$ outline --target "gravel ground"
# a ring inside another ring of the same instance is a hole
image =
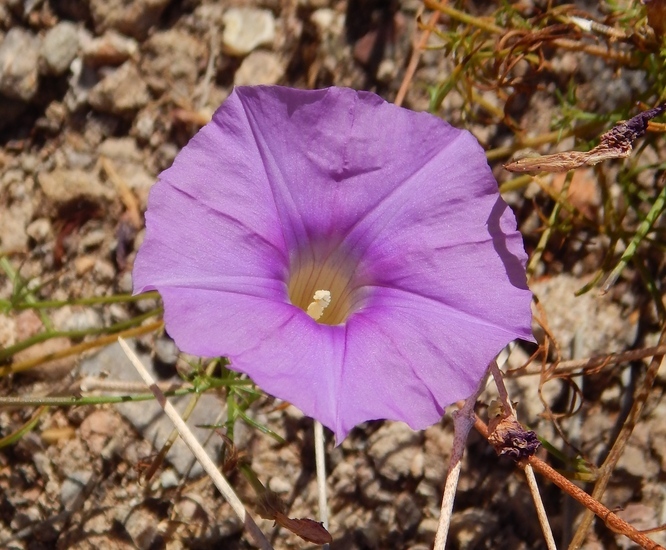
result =
[[[416,31],[417,0],[132,0],[0,0],[0,251],[23,277],[36,281],[38,299],[64,300],[131,292],[131,266],[142,236],[147,193],[158,175],[237,84],[281,84],[304,88],[338,85],[372,90],[393,101],[403,77]],[[142,482],[141,473],[169,435],[170,425],[153,402],[51,409],[43,413],[37,428],[0,452],[0,547],[15,549],[63,548],[249,548],[239,521],[179,442],[151,482]],[[437,425],[418,433],[399,423],[369,423],[358,428],[336,449],[329,440],[328,468],[333,548],[430,548],[434,539],[443,482],[454,435],[449,414]],[[535,313],[546,322],[562,358],[583,358],[655,343],[658,335],[645,302],[629,279],[623,279],[608,296],[575,295],[603,259],[603,236],[597,245],[579,251],[570,242],[548,253],[531,286],[543,308]],[[499,458],[480,435],[471,434],[451,527],[451,549],[544,548],[544,543],[526,485],[509,460]],[[311,420],[267,397],[252,405],[251,416],[287,439],[284,445],[239,422],[235,441],[261,479],[288,503],[290,517],[317,518],[317,504]],[[612,478],[603,502],[641,529],[666,523],[666,398],[666,368],[662,367],[647,407]],[[610,110],[642,94],[646,87],[638,71],[620,71],[569,52],[553,60],[542,88],[511,114],[533,135],[547,131],[556,103],[554,92],[572,71],[578,71],[581,108]],[[560,422],[587,458],[598,462],[622,416],[643,365],[640,361],[585,379],[581,414]],[[139,380],[116,344],[53,361],[25,374],[1,378],[2,395],[59,395],[94,377],[134,385]],[[548,440],[559,441],[553,423],[543,418],[546,407],[563,411],[569,391],[559,378],[540,384],[538,376],[512,377],[508,385],[522,421]],[[155,300],[101,307],[64,306],[52,311],[51,320],[57,330],[101,328],[149,310]],[[141,336],[132,346],[162,382],[176,381],[185,361],[166,334]],[[423,57],[403,105],[416,110],[428,109],[428,90],[453,68],[443,51],[427,51]],[[444,101],[442,114],[455,125],[468,127],[487,148],[506,145],[506,128],[465,120],[455,92]],[[0,314],[0,350],[41,331],[42,319],[31,310]],[[517,214],[530,253],[538,241],[537,187],[505,195]],[[578,208],[598,220],[603,200],[591,171],[577,171],[569,196]],[[547,482],[542,481],[544,501],[558,539],[580,511]],[[191,425],[212,424],[223,418],[222,396],[210,391],[195,410]],[[308,548],[314,546],[263,519],[260,524],[276,548]],[[0,432],[4,436],[21,427],[36,411],[30,407],[0,409]],[[627,540],[598,524],[584,548],[631,548]],[[17,362],[71,347],[69,338],[54,338],[17,354]],[[252,511],[255,496],[241,475],[233,471],[230,479]],[[211,454],[219,455],[223,441],[203,427],[197,432]],[[534,348],[517,346],[508,361],[516,369],[527,361]],[[11,278],[0,274],[0,299],[12,296]],[[656,169],[642,174],[646,185],[654,184]],[[659,162],[660,153],[646,151],[646,162]],[[499,164],[493,166],[501,182],[509,178]],[[482,395],[481,414],[493,396]],[[666,545],[664,533],[653,538]],[[545,332],[534,324],[541,341]]]

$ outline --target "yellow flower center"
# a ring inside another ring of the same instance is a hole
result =
[[[320,323],[331,325],[343,324],[352,312],[354,301],[354,288],[352,280],[355,264],[339,253],[333,253],[322,261],[318,261],[305,254],[301,254],[292,265],[288,286],[288,292],[291,303],[307,312],[307,314]]]

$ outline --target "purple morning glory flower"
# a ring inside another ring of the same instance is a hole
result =
[[[491,359],[514,338],[531,339],[530,293],[525,283],[525,253],[514,215],[500,196],[481,147],[469,132],[458,130],[434,116],[399,108],[371,93],[342,88],[305,91],[279,87],[237,87],[204,128],[184,148],[151,191],[146,219],[147,233],[134,265],[135,292],[157,289],[164,299],[166,328],[182,351],[203,356],[227,355],[234,370],[246,373],[265,391],[290,402],[334,431],[339,443],[356,424],[371,419],[402,420],[417,430],[437,422],[448,404],[472,394]]]

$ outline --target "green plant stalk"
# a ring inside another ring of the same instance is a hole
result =
[[[95,405],[146,401],[156,399],[152,393],[113,396],[106,395],[102,396],[62,396],[56,397],[46,396],[0,397],[0,407],[50,406],[72,406]],[[182,388],[164,392],[164,396],[173,397],[200,393],[210,389],[248,385],[253,383],[249,380],[227,379],[210,379],[205,388],[194,387]]]
[[[629,262],[633,259],[639,245],[649,232],[656,221],[663,212],[666,205],[666,186],[665,184],[645,218],[638,228],[634,237],[621,257],[619,262],[610,274],[603,285],[600,294],[606,294],[610,288],[617,280]],[[666,181],[666,176],[661,179]]]
[[[523,188],[530,184],[533,180],[533,176],[529,174],[525,174],[509,180],[499,185],[499,193],[505,193]]]
[[[144,482],[148,482],[155,474],[169,451],[179,436],[178,430],[174,428],[164,444],[153,461],[151,465],[145,473],[144,478]],[[183,421],[187,422],[200,398],[202,392],[196,392],[190,399],[185,409],[181,415]],[[218,360],[213,360],[208,366],[205,371],[205,376],[210,377],[213,373],[215,368],[218,363]]]
[[[0,361],[7,359],[17,353],[35,345],[56,337],[77,338],[81,338],[85,336],[107,334],[122,331],[140,324],[145,320],[162,313],[162,308],[157,308],[134,318],[105,327],[79,330],[61,331],[48,330],[37,334],[5,349],[0,350]]]
[[[574,135],[578,132],[583,131],[591,127],[597,126],[597,122],[593,124],[584,124],[569,130],[558,130],[532,137],[517,138],[516,142],[511,146],[495,148],[487,151],[486,156],[489,161],[496,160],[508,157],[516,151],[525,148],[534,148],[546,144],[555,143],[564,138]]]
[[[2,256],[0,259],[0,266],[5,272],[15,288],[19,280],[19,274],[15,271],[6,257]],[[52,329],[52,323],[48,316],[44,313],[40,311],[39,316],[44,326],[48,330]],[[27,291],[25,299],[28,304],[37,303],[36,299],[30,290],[26,288]]]
[[[108,296],[102,296],[61,301],[38,301],[16,304],[12,306],[17,309],[38,309],[55,308],[67,306],[78,305],[90,306],[91,305],[100,305],[116,303],[127,303],[150,299],[155,299],[159,298],[159,292],[152,291],[138,295],[123,294]]]
[[[34,429],[40,419],[48,410],[48,406],[41,406],[33,415],[31,419],[16,431],[0,439],[0,448],[4,448],[17,442],[26,434]]]
[[[551,213],[548,226],[543,233],[535,250],[527,265],[527,274],[529,278],[533,275],[549,240],[561,209],[561,202],[557,201]],[[562,188],[561,196],[566,196],[573,177],[573,171],[568,172]]]
[[[118,337],[134,337],[146,334],[163,328],[163,321],[159,320],[143,325],[125,330],[118,333],[100,337],[95,340],[74,345],[62,350],[24,361],[5,366],[0,367],[0,377],[25,371],[47,362],[78,354],[96,348],[101,347],[115,343]]]
[[[425,0],[426,7],[430,9],[437,10],[462,23],[467,25],[474,26],[493,34],[503,34],[506,30],[484,19],[475,17],[464,12],[460,11],[445,4],[436,2],[433,0]]]

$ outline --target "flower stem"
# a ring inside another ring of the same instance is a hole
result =
[[[326,483],[325,450],[325,445],[323,427],[319,421],[314,420],[314,435],[315,453],[317,480],[319,515],[319,521],[323,524],[324,528],[328,530],[328,509]],[[328,544],[324,544],[324,550],[328,550]]]
[[[465,400],[460,410],[453,413],[454,429],[454,441],[447,474],[438,525],[434,545],[434,550],[444,550],[450,525],[454,501],[466,443],[469,432],[474,425],[475,417],[474,408],[478,397],[485,387],[489,373],[488,369],[474,393]]]

